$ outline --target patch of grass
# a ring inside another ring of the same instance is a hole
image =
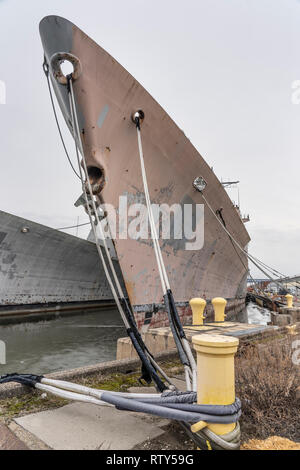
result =
[[[129,388],[135,386],[135,387],[142,386],[139,381],[140,373],[134,372],[135,373],[126,374],[118,373],[112,374],[108,376],[100,376],[88,377],[87,379],[83,379],[82,382],[83,384],[97,389],[101,389],[105,390],[126,392]],[[143,384],[143,386],[147,386],[147,384]]]
[[[22,416],[29,413],[33,413],[38,411],[42,411],[62,406],[68,403],[68,401],[57,397],[51,396],[49,394],[43,399],[42,394],[34,390],[31,394],[27,394],[20,397],[16,397],[4,399],[0,401],[0,419],[6,421],[18,416]]]
[[[115,391],[119,391],[126,392],[130,387],[153,386],[155,385],[152,383],[147,385],[144,381],[142,384],[138,381],[141,375],[140,367],[139,370],[128,373],[122,373],[120,372],[107,375],[97,374],[76,380],[76,382],[93,388]],[[178,358],[173,360],[164,361],[159,363],[165,372],[173,376],[182,373],[184,370],[182,365]]]

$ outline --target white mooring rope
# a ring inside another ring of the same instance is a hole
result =
[[[146,201],[148,216],[150,224],[151,234],[159,273],[162,287],[163,294],[167,296],[167,291],[170,290],[170,284],[163,259],[160,245],[158,239],[157,231],[155,225],[149,192],[142,145],[140,125],[140,116],[139,111],[132,117],[139,120],[136,123],[138,146],[144,192]],[[197,366],[189,344],[186,338],[177,338],[179,339],[188,359],[190,366],[184,365],[187,390],[197,391]],[[192,385],[191,382],[191,377],[192,379]]]
[[[121,299],[125,299],[124,294],[120,285],[109,251],[103,231],[102,226],[99,219],[88,173],[86,161],[80,136],[77,114],[72,81],[70,79],[70,86],[69,101],[71,113],[73,131],[74,133],[75,148],[82,187],[87,206],[90,223],[94,234],[97,250],[105,272],[106,277],[110,286],[112,293],[122,319],[127,329],[130,327],[122,306],[117,295],[119,294]],[[98,240],[95,224],[92,216],[85,185],[84,182],[78,149],[78,143],[79,145],[79,150],[82,156],[85,178],[88,184],[88,189],[91,196],[91,200],[96,220],[100,231],[100,235],[103,241],[104,248],[107,256],[110,268],[117,287],[118,293],[116,291],[110,275],[100,246]],[[175,387],[170,378],[161,368],[147,350],[145,353],[148,359],[151,363],[168,383],[171,388]]]

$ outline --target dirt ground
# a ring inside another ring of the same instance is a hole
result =
[[[242,443],[241,450],[300,450],[300,444],[292,441],[288,439],[277,436],[272,436],[264,440],[251,439],[243,444]]]

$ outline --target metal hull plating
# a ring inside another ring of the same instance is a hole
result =
[[[99,260],[95,244],[13,215],[0,211],[0,307],[11,305],[36,305],[52,303],[83,302],[106,300],[111,300],[112,296],[101,266]]]
[[[88,167],[101,169],[101,192],[98,196],[101,201],[118,208],[120,195],[127,196],[130,203],[144,203],[144,195],[138,153],[136,130],[131,118],[132,114],[140,108],[145,112],[145,119],[142,125],[142,134],[145,162],[148,178],[150,196],[153,203],[173,205],[178,202],[183,208],[185,204],[205,204],[201,194],[192,185],[195,178],[200,175],[207,181],[205,196],[215,211],[222,209],[222,216],[228,230],[242,247],[246,247],[250,239],[241,219],[219,180],[195,148],[167,114],[149,94],[121,65],[77,27],[65,19],[53,15],[43,19],[40,25],[40,32],[47,62],[57,52],[71,53],[79,59],[83,73],[74,83],[74,90],[78,111],[82,142]],[[176,301],[185,305],[191,297],[211,298],[220,296],[233,300],[246,297],[247,258],[243,253],[239,253],[212,213],[205,206],[204,217],[204,245],[200,250],[190,251],[185,249],[185,241],[172,238],[161,243],[164,260]],[[114,243],[129,298],[134,308],[139,326],[144,322],[159,326],[155,320],[155,314],[162,302],[162,292],[151,240],[131,239],[121,239],[117,236]],[[66,121],[71,130],[70,112],[66,86],[60,84],[52,77],[52,83]]]

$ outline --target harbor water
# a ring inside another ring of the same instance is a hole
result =
[[[119,314],[117,310],[112,309],[105,311],[88,311],[81,315],[63,316],[53,320],[24,323],[13,325],[0,326],[0,339],[6,343],[6,365],[0,364],[0,375],[11,372],[17,372],[43,374],[114,360],[116,356],[117,338],[126,336],[126,332]]]
[[[0,375],[11,372],[43,374],[85,366],[116,359],[117,338],[126,336],[126,331],[117,310],[111,309],[106,310],[87,311],[75,315],[59,317],[53,320],[24,323],[0,326],[0,340],[4,341],[6,346],[6,365],[0,364]],[[253,303],[249,303],[242,317],[236,319],[238,321],[256,324],[267,324],[270,320],[270,312],[266,309],[259,307]]]

